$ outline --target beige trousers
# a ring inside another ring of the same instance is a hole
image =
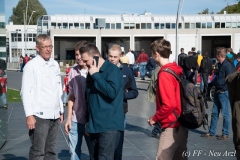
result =
[[[156,160],[186,160],[189,158],[186,156],[184,156],[184,154],[187,150],[187,149],[188,129],[182,126],[180,126],[176,128],[167,128],[162,132],[160,136],[158,148],[156,158]]]

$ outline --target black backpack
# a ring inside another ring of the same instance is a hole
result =
[[[199,87],[195,86],[194,84],[190,82],[185,79],[180,78],[175,72],[168,68],[161,70],[171,74],[179,81],[180,85],[180,89],[181,105],[182,111],[180,117],[175,111],[175,109],[173,112],[175,116],[176,116],[179,123],[183,126],[189,129],[194,129],[199,128],[202,124],[205,130],[205,125],[209,124],[208,123],[208,116],[205,112],[205,107],[208,108],[205,98]]]

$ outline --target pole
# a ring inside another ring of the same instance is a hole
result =
[[[37,12],[36,11],[32,11],[31,15],[29,19],[28,24],[29,26],[33,13]]]
[[[26,47],[26,42],[25,38],[26,34],[25,36],[26,32],[25,34],[26,30],[26,16],[25,18],[26,14],[25,16],[25,10],[23,10],[24,26],[24,35],[23,40],[25,44],[24,53],[23,55],[27,54],[26,53],[26,49],[25,51]]]
[[[176,23],[176,42],[175,55],[175,62],[179,61],[178,60],[178,53],[177,55],[178,51],[178,28],[179,14],[180,8],[181,0],[179,0],[178,8],[177,12]]]

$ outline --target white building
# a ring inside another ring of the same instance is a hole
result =
[[[161,38],[165,38],[171,42],[173,53],[170,58],[173,62],[176,58],[176,55],[179,54],[180,48],[185,48],[186,52],[190,51],[193,46],[198,50],[209,52],[211,57],[215,57],[216,47],[220,46],[225,47],[231,47],[236,54],[240,49],[240,14],[228,14],[182,15],[179,17],[178,30],[178,44],[176,48],[176,15],[154,15],[150,13],[145,13],[140,15],[133,14],[131,15],[124,14],[120,15],[44,15],[39,18],[37,24],[37,34],[48,34],[52,38],[54,47],[53,50],[53,57],[58,60],[74,59],[74,44],[80,40],[86,40],[92,43],[96,44],[103,56],[106,57],[109,46],[114,43],[121,45],[126,51],[130,48],[138,54],[141,49],[145,49],[150,55],[149,45],[155,40]],[[14,38],[11,38],[11,47],[10,54],[14,56],[23,53],[24,47],[23,38],[18,42],[13,42]],[[27,44],[28,52],[29,53],[35,49],[34,36],[28,36],[32,38],[32,43]],[[105,20],[105,24],[99,28],[100,22],[103,18]],[[20,35],[23,37],[23,28],[21,28]],[[36,33],[34,29],[32,31],[32,35]],[[29,26],[29,28],[35,28],[35,26]],[[10,30],[16,32],[16,28]],[[20,50],[14,51],[15,48],[20,49]],[[16,35],[15,39],[19,39]]]
[[[35,40],[37,33],[37,26],[35,25],[25,25],[27,26],[21,25],[14,25],[13,22],[10,22],[9,25],[6,25],[6,31],[7,29],[6,35],[7,33],[7,39],[9,42],[9,62],[18,62],[19,60],[20,55],[25,56],[26,53],[29,56],[33,54],[36,54],[35,46],[36,46]],[[26,30],[26,32],[23,31]],[[23,38],[26,37],[26,39]],[[23,28],[25,27],[26,29]]]

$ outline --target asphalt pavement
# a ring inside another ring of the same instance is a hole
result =
[[[155,104],[151,103],[146,100],[147,80],[144,82],[136,78],[139,95],[136,99],[129,101],[129,110],[126,117],[127,123],[125,134],[123,152],[123,160],[154,160],[156,154],[158,143],[158,139],[151,137],[151,132],[152,128],[147,123],[147,119],[155,113]],[[30,145],[30,141],[28,137],[28,131],[25,122],[25,117],[22,105],[21,103],[10,103],[7,111],[8,113],[8,140],[4,147],[0,151],[0,160],[28,160],[28,153]],[[231,133],[228,140],[217,140],[216,137],[212,138],[203,138],[199,136],[206,131],[201,127],[195,130],[189,130],[188,147],[188,151],[182,153],[188,155],[190,160],[231,160],[236,159],[234,156],[235,152],[232,140],[232,135]],[[59,160],[69,160],[70,158],[69,150],[67,142],[67,137],[63,131],[63,126],[62,124],[59,133],[57,143],[57,155]],[[15,72],[8,72],[8,88],[21,89],[21,73]],[[86,145],[83,141],[82,150],[82,159],[85,160],[89,159]],[[217,134],[221,136],[222,123],[223,119],[220,114]],[[213,103],[209,101],[209,108],[207,112],[210,117],[211,114],[211,110]]]

